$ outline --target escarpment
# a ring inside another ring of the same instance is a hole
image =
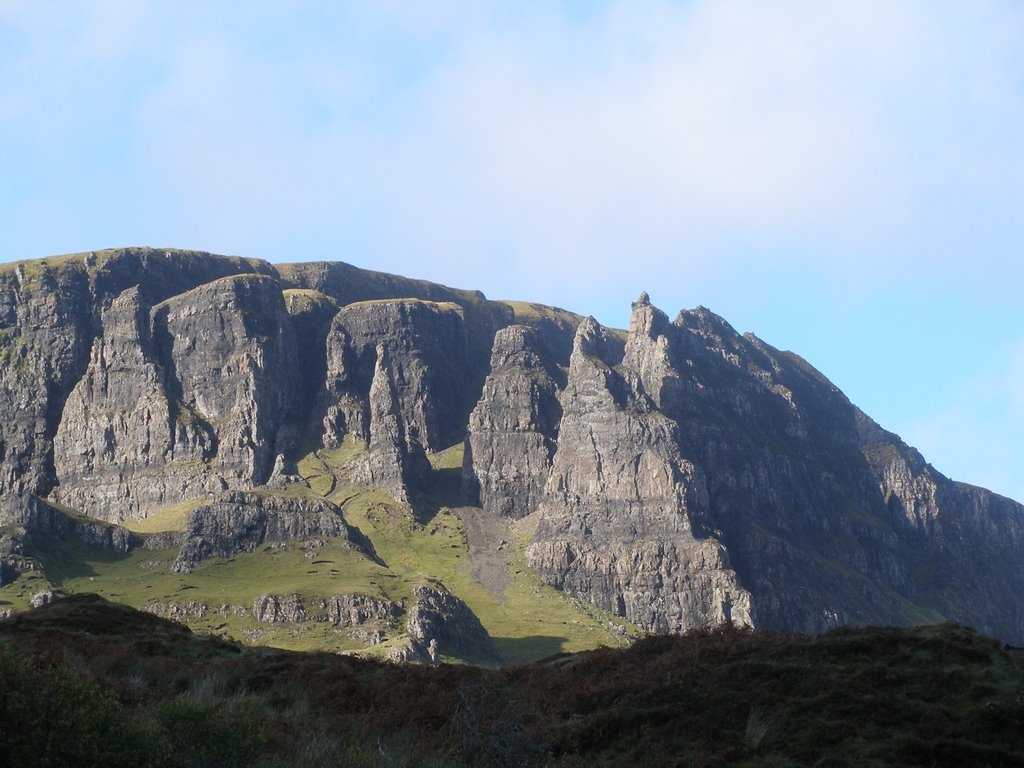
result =
[[[324,499],[285,498],[257,493],[232,492],[224,494],[211,503],[197,508],[189,514],[184,540],[174,566],[175,572],[187,572],[203,560],[212,557],[228,558],[242,552],[249,552],[266,543],[275,544],[306,540],[316,545],[321,537],[342,540],[343,546],[360,548],[359,537],[347,524],[339,507]]]
[[[480,399],[470,416],[467,432],[464,477],[468,495],[489,512],[510,517],[522,517],[535,509],[541,498],[551,468],[562,410],[558,397],[559,382],[565,378],[538,332],[529,326],[515,325],[498,331],[494,340],[490,371]]]
[[[492,664],[498,656],[464,586],[422,587],[441,576],[404,566],[394,536],[464,536],[450,519],[424,532],[447,507],[477,505],[473,520],[491,521],[492,562],[523,571],[583,604],[652,632],[676,632],[723,623],[812,632],[849,622],[907,624],[952,617],[1019,644],[1024,635],[1024,507],[988,491],[948,480],[896,436],[877,426],[805,360],[772,347],[699,306],[671,320],[642,293],[624,332],[552,307],[490,300],[477,293],[331,263],[278,265],[192,252],[122,249],[0,266],[0,503],[4,585],[45,562],[28,551],[46,536],[88,538],[121,553],[140,544],[164,553],[176,574],[199,573],[210,563],[267,551],[352,582],[305,595],[300,580],[275,593],[266,587],[235,602],[265,631],[279,624],[321,625],[363,631],[397,657],[471,656]],[[504,577],[490,585],[500,602]],[[152,604],[179,605],[166,594]],[[373,551],[375,534],[388,557]]]
[[[590,318],[579,326],[569,368],[567,387],[562,394],[563,414],[552,469],[538,513],[540,519],[533,544],[527,551],[527,561],[547,581],[655,632],[673,632],[726,622],[751,624],[750,595],[739,585],[721,543],[708,536],[696,536],[691,516],[708,503],[702,475],[680,453],[675,423],[654,409],[652,402],[629,384],[616,365],[621,359],[612,338]]]
[[[278,431],[288,418],[293,395],[294,341],[279,288],[273,279],[256,274],[223,278],[167,300],[148,311],[136,286],[122,293],[101,316],[101,332],[95,340],[86,372],[67,399],[54,441],[54,461],[58,483],[55,498],[92,516],[118,522],[130,517],[144,517],[166,505],[231,487],[244,488],[264,483],[273,468]]]

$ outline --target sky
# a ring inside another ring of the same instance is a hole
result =
[[[779,348],[793,350],[815,365],[869,415],[916,447],[942,473],[1024,501],[1024,45],[1024,4],[1015,0],[894,0],[742,2],[738,0],[276,2],[204,0],[0,0],[0,262],[135,244],[196,249],[281,262],[325,259],[560,306],[622,328],[641,289],[670,315],[701,304]]]

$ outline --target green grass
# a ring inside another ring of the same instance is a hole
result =
[[[456,470],[462,470],[465,448],[464,442],[459,442],[446,449],[434,453],[428,454],[428,459],[432,467],[435,471]]]
[[[331,449],[321,449],[318,453],[327,466],[334,469],[341,469],[350,461],[354,458],[365,454],[368,450],[368,444],[364,441],[353,438],[346,438],[339,447]]]
[[[45,574],[26,574],[0,591],[1,597],[23,608],[34,593],[51,587],[68,594],[95,593],[104,598],[140,609],[153,602],[184,605],[194,600],[209,606],[206,617],[189,617],[185,622],[195,631],[226,634],[243,641],[299,650],[365,650],[364,645],[323,622],[307,622],[297,625],[260,624],[250,615],[234,616],[234,605],[250,611],[254,600],[262,594],[298,594],[314,609],[320,600],[334,594],[360,593],[400,600],[409,593],[406,585],[340,539],[325,539],[325,546],[318,548],[315,559],[308,558],[299,541],[283,547],[266,545],[251,553],[241,553],[228,560],[216,559],[205,561],[188,574],[171,573],[178,549],[154,551],[137,548],[126,554],[88,547],[76,541],[44,543]],[[219,606],[232,607],[225,613],[216,612]]]
[[[286,304],[290,307],[296,307],[300,309],[316,305],[326,305],[337,307],[337,303],[335,299],[321,292],[310,289],[305,289],[291,288],[282,291]]]
[[[517,542],[510,581],[503,595],[495,595],[473,580],[463,523],[444,507],[425,525],[416,521],[411,512],[377,489],[346,485],[335,491],[331,499],[342,505],[346,520],[368,537],[384,566],[334,540],[309,559],[300,542],[265,547],[224,560],[211,558],[186,575],[170,572],[178,550],[154,551],[136,548],[126,554],[88,547],[74,538],[63,542],[47,536],[33,537],[43,572],[29,572],[0,590],[0,608],[25,609],[33,594],[51,588],[70,594],[93,592],[111,600],[141,609],[151,602],[184,604],[195,601],[209,605],[207,616],[183,619],[196,631],[223,633],[240,640],[291,649],[364,650],[382,655],[390,648],[388,643],[368,648],[323,622],[283,625],[258,624],[253,617],[215,611],[221,605],[240,606],[249,611],[256,596],[298,594],[312,606],[332,594],[363,593],[406,602],[415,587],[437,580],[468,604],[494,639],[496,648],[506,662],[512,663],[603,646],[621,646],[636,629],[541,583],[539,577],[524,564],[523,551],[530,537],[523,535]],[[183,530],[188,513],[204,501],[196,500],[167,507],[148,519],[129,523],[137,533]],[[301,465],[307,473],[313,468],[325,474],[307,474],[310,482],[321,489],[330,465],[341,466],[366,448],[349,443],[334,451],[307,455]],[[461,466],[461,444],[434,455],[438,466]],[[316,490],[295,484],[281,490],[259,489],[260,493],[315,498]],[[72,509],[64,513],[79,517]]]
[[[540,582],[540,577],[526,567],[523,555],[529,536],[520,538],[512,567],[512,580],[503,596],[496,596],[472,579],[468,548],[463,523],[448,510],[442,509],[427,525],[419,525],[408,512],[377,490],[350,489],[339,496],[347,520],[370,538],[377,553],[393,571],[412,583],[421,583],[430,578],[438,579],[473,610],[492,637],[499,653],[507,663],[517,663],[563,652],[573,652],[603,646],[622,646],[628,641],[608,625],[617,623],[626,633],[636,636],[637,630]]]
[[[29,609],[32,597],[41,592],[54,589],[54,585],[41,570],[23,572],[15,581],[0,588],[0,610],[24,611]]]
[[[391,274],[358,268],[341,262],[308,262],[279,264],[274,265],[283,282],[294,286],[319,285],[324,278],[329,282],[337,281],[344,286],[342,290],[347,302],[366,297],[399,296],[414,297],[443,294],[460,303],[470,306],[482,305],[486,303],[483,295],[476,291],[447,287],[424,280],[413,279]],[[397,299],[380,299],[386,301],[394,301]]]
[[[336,471],[343,470],[353,459],[366,453],[368,449],[367,442],[347,437],[340,446],[332,449],[321,449],[309,452],[297,462],[297,469],[300,476],[309,483],[313,493],[322,497],[328,497],[334,490],[337,482],[335,475]]]
[[[191,499],[167,506],[147,518],[126,520],[122,526],[133,532],[142,534],[175,531],[184,531],[189,514],[199,507],[209,503],[211,499]]]
[[[415,304],[424,305],[441,312],[451,312],[462,314],[464,309],[458,304],[453,302],[445,301],[440,302],[417,298],[388,298],[386,299],[371,299],[355,302],[345,305],[346,310],[354,308],[373,305],[392,304]]]
[[[57,270],[69,267],[83,267],[87,256],[94,255],[100,258],[107,256],[113,252],[108,250],[93,253],[85,252],[61,255],[35,259],[24,260],[0,265],[0,275],[20,271],[25,281],[30,284],[37,283],[46,271]]]
[[[323,494],[319,493],[311,487],[301,483],[292,483],[280,488],[261,487],[254,489],[253,493],[264,496],[273,496],[285,498],[316,499],[323,498]]]
[[[321,496],[325,496],[331,493],[334,487],[335,481],[333,474],[326,463],[317,452],[311,452],[297,462],[297,469],[299,474],[309,485],[313,492]]]
[[[309,559],[300,542],[262,547],[255,552],[204,561],[187,575],[170,572],[178,550],[154,551],[137,548],[126,554],[88,547],[76,539],[61,542],[51,537],[32,537],[44,571],[24,575],[0,591],[0,607],[25,608],[35,593],[51,588],[70,594],[90,592],[139,609],[151,603],[183,605],[193,601],[208,605],[207,616],[182,619],[193,629],[287,649],[358,650],[384,655],[392,643],[367,647],[325,622],[310,621],[295,625],[258,624],[251,615],[235,616],[234,605],[250,611],[253,601],[262,594],[297,594],[313,607],[332,594],[361,593],[407,602],[415,587],[437,581],[471,607],[491,636],[505,662],[514,663],[603,646],[622,646],[637,629],[546,585],[526,566],[523,554],[530,536],[523,532],[516,541],[509,582],[503,594],[494,594],[473,579],[464,523],[443,505],[425,525],[381,490],[351,485],[345,477],[348,465],[368,450],[365,442],[348,440],[335,449],[311,451],[298,462],[298,472],[310,485],[293,484],[281,489],[258,488],[257,493],[295,498],[329,498],[340,505],[347,521],[369,539],[383,566],[334,540]],[[125,527],[142,534],[184,530],[189,513],[207,501],[191,500],[166,507],[145,520],[129,520]],[[458,443],[429,457],[435,473],[455,477],[461,472],[464,444]],[[54,506],[71,518],[87,520],[73,510]]]
[[[556,307],[523,301],[501,300],[497,303],[510,307],[513,311],[516,323],[529,325],[541,320],[546,320],[569,324],[575,328],[584,319],[581,315]]]

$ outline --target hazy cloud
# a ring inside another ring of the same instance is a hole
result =
[[[945,412],[934,393],[958,387],[989,386],[1006,417],[986,420],[989,445],[1009,447],[1008,429],[1024,430],[1019,391],[948,367],[943,355],[962,355],[980,367],[1004,354],[1010,329],[1021,325],[1024,170],[1024,4],[1008,0],[748,3],[735,0],[584,2],[292,3],[176,3],[140,0],[0,1],[0,173],[0,258],[22,258],[92,247],[137,244],[195,247],[280,260],[328,258],[565,306],[622,325],[629,300],[644,288],[669,312],[703,302],[778,345],[796,347],[871,412],[890,402],[923,430],[930,421],[957,424],[983,414]],[[944,429],[933,440],[956,450],[955,430]]]

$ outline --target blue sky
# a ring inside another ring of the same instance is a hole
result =
[[[149,2],[145,0],[0,0],[0,262],[128,244],[191,248],[283,261],[330,259],[481,290],[491,297],[550,302],[622,327],[641,289],[670,314],[703,303],[743,330],[807,358],[880,423],[901,434],[945,474],[1023,500],[1024,374],[1024,4],[1015,0],[807,2],[564,2]]]

